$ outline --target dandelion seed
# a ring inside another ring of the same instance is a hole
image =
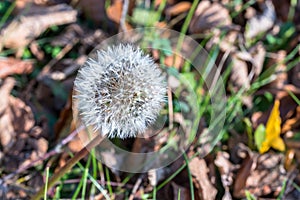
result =
[[[110,138],[117,137],[121,138],[134,137],[139,133],[143,133],[149,126],[154,123],[162,107],[164,101],[166,90],[166,84],[163,75],[159,68],[154,62],[152,58],[144,54],[140,49],[128,44],[126,45],[121,44],[110,48],[106,51],[97,51],[97,59],[89,58],[84,65],[79,71],[74,83],[74,88],[77,94],[74,97],[77,102],[79,114],[83,122],[87,126],[93,126],[95,131],[100,130],[101,134]]]

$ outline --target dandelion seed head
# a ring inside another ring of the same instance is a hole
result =
[[[165,78],[159,68],[154,62],[152,58],[142,52],[142,50],[131,45],[120,44],[120,45],[111,47],[104,51],[103,50],[97,51],[97,59],[89,58],[79,71],[74,83],[74,87],[76,94],[74,97],[77,102],[77,107],[81,119],[86,126],[93,126],[95,131],[99,130],[102,135],[112,138],[115,137],[121,138],[134,137],[139,133],[143,133],[149,126],[154,123],[161,109],[165,98],[166,88]]]

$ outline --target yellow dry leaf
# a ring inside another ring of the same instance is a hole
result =
[[[269,150],[271,147],[280,151],[284,151],[285,149],[285,145],[282,138],[280,137],[281,129],[281,121],[279,108],[279,104],[280,104],[279,100],[276,100],[275,102],[269,118],[266,127],[266,134],[265,139],[262,144],[260,150],[259,148],[260,153],[263,153]]]

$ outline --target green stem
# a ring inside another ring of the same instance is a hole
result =
[[[53,177],[49,180],[47,190],[54,186],[69,170],[71,170],[74,165],[87,155],[88,155],[89,151],[98,145],[102,140],[102,136],[100,134],[92,140],[91,141],[88,145],[75,154],[75,156],[70,159],[57,173],[53,175]],[[40,200],[43,195],[45,190],[46,190],[46,185],[44,185],[38,192],[38,193],[34,195],[31,199],[34,200]]]

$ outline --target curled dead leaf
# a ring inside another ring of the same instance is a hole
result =
[[[167,14],[165,15],[175,16],[173,15],[178,15],[184,12],[187,12],[191,7],[191,3],[186,1],[182,1],[184,2],[180,2],[166,9],[165,13]]]
[[[199,194],[200,199],[213,200],[216,198],[217,192],[216,188],[211,183],[207,174],[208,172],[208,168],[205,161],[202,159],[197,158],[199,157],[195,157],[189,162],[189,166],[191,173],[196,179],[197,182],[196,187],[198,187],[199,191],[198,196]]]
[[[205,31],[209,31],[210,29],[217,28],[225,27],[231,25],[231,19],[228,10],[222,6],[218,2],[214,2],[212,3],[209,1],[201,1],[198,6],[192,19],[190,24],[189,29],[191,33],[200,33]]]
[[[271,0],[266,0],[262,5],[263,12],[262,14],[258,14],[249,19],[248,24],[248,29],[246,29],[245,36],[247,38],[253,38],[259,34],[266,31],[272,27],[276,19],[275,10]]]
[[[235,89],[236,91],[242,88],[248,89],[250,86],[250,81],[248,75],[248,68],[247,63],[243,60],[239,58],[240,54],[236,54],[232,56],[232,61],[233,65],[232,66],[232,70],[230,78],[232,83],[233,83],[236,88]]]
[[[13,58],[3,58],[1,59],[0,60],[0,78],[4,78],[10,75],[15,74],[22,74],[26,73],[27,74],[32,72],[33,68],[33,62],[31,61],[21,60]]]
[[[2,30],[0,37],[1,44],[8,48],[19,48],[23,47],[27,45],[42,33],[48,28],[55,25],[61,25],[71,23],[76,21],[77,11],[71,7],[65,4],[60,4],[55,6],[45,7],[30,7],[28,8],[35,9],[34,12],[28,12],[31,14],[17,16],[7,27]]]

